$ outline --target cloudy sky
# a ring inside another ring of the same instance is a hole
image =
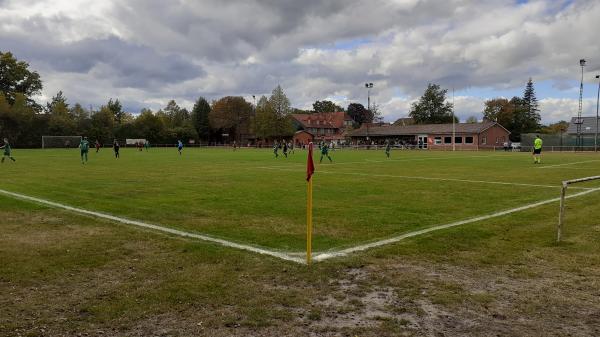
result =
[[[219,0],[54,0],[50,1],[0,0],[0,51],[10,51],[40,73],[44,82],[43,102],[61,89],[70,101],[97,107],[111,98],[119,98],[130,112],[137,112],[143,107],[158,109],[174,98],[181,106],[190,107],[199,96],[213,99],[228,95],[241,95],[252,101],[252,95],[269,94],[278,83],[282,86],[295,107],[308,109],[315,100],[331,99],[344,106],[353,102],[366,103],[365,82],[373,82],[372,101],[380,105],[387,122],[407,115],[411,102],[418,98],[428,83],[437,83],[455,93],[456,112],[463,120],[470,116],[481,117],[483,101],[489,98],[521,95],[528,77],[533,78],[541,105],[543,121],[547,123],[567,118],[577,112],[581,70],[578,59],[587,59],[584,75],[584,114],[595,114],[598,83],[594,76],[600,73],[600,0],[553,0],[541,1],[489,0]]]

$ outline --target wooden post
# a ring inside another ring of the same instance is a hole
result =
[[[557,228],[557,243],[560,242],[561,238],[562,227],[564,219],[565,199],[566,192],[568,185],[569,184],[565,181],[563,184],[561,191],[560,201],[560,205],[559,218]]]

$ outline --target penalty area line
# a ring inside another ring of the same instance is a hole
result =
[[[432,227],[412,232],[386,239],[337,251],[321,253],[313,257],[313,261],[322,261],[333,258],[347,256],[347,255],[390,244],[396,243],[405,239],[418,236],[432,232],[476,222],[526,210],[555,202],[560,201],[560,197],[557,197],[511,209],[451,223]],[[565,197],[568,198],[573,198],[585,195],[593,192],[600,191],[600,188],[593,188]]]
[[[197,239],[204,241],[218,244],[222,246],[228,247],[274,257],[284,260],[302,264],[306,263],[304,259],[290,255],[285,253],[233,242],[200,234],[193,233],[166,227],[134,220],[124,218],[100,212],[92,211],[63,204],[18,193],[16,193],[0,189],[0,194],[6,195],[14,198],[28,201],[66,210],[77,213],[104,219],[148,229],[183,237]]]

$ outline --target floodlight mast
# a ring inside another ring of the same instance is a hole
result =
[[[369,82],[367,83],[365,83],[365,88],[367,88],[368,98],[368,102],[367,109],[369,113],[370,114],[371,114],[370,105],[370,91],[373,87],[373,83]],[[367,143],[369,140],[369,122],[365,123],[367,124],[366,130],[367,136],[366,135]],[[366,144],[368,145],[368,143]]]
[[[580,151],[583,150],[583,146],[582,129],[581,131],[582,125],[582,106],[583,84],[583,78],[584,68],[586,64],[586,60],[584,59],[580,59],[581,73],[580,89],[579,98],[579,103],[578,114],[576,122],[577,131],[576,148],[580,150]]]
[[[598,152],[598,106],[600,103],[600,75],[596,75],[596,78],[599,79],[598,82],[598,94],[596,97],[596,134],[594,138],[594,152]]]
[[[452,135],[452,150],[455,151],[455,136],[456,132],[455,123],[454,102],[454,86],[452,89]]]

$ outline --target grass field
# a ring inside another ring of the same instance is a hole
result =
[[[299,336],[497,335],[592,336],[600,334],[600,303],[597,290],[600,270],[600,191],[568,200],[564,243],[554,243],[558,206],[556,202],[510,214],[431,233],[383,247],[306,266],[214,244],[167,235],[0,195],[0,308],[0,336]],[[121,159],[115,160],[107,148],[91,154],[89,164],[81,165],[77,150],[14,150],[17,163],[3,163],[1,189],[87,209],[301,256],[304,250],[305,210],[304,151],[298,151],[288,159],[274,159],[270,150],[186,149],[182,157],[173,149],[155,149],[143,153],[124,148]],[[594,175],[600,170],[600,157],[592,154],[545,154],[543,164],[534,166],[528,153],[394,151],[389,161],[381,151],[334,151],[334,163],[317,164],[315,179],[315,247],[318,252],[334,251],[434,226],[490,214],[558,197],[562,180]],[[573,186],[569,195],[599,187],[600,181]]]
[[[110,149],[104,149],[97,154],[92,151],[89,162],[81,166],[77,150],[39,150],[19,151],[18,164],[4,163],[4,175],[11,178],[1,187],[7,190],[73,206],[251,245],[292,253],[301,253],[305,246],[305,151],[297,151],[288,158],[275,159],[269,150],[242,149],[238,151],[209,149],[187,149],[181,157],[174,149],[155,148],[148,152],[124,150],[119,160],[113,159]],[[567,154],[550,154],[545,157],[544,166],[533,166],[528,154],[515,153],[395,151],[391,159],[386,159],[382,151],[363,151],[344,150],[333,152],[334,163],[318,164],[314,182],[314,249],[317,253],[350,247],[429,227],[471,218],[557,197],[561,180],[594,174],[600,166],[595,156]],[[600,182],[592,182],[575,188],[600,186]]]

